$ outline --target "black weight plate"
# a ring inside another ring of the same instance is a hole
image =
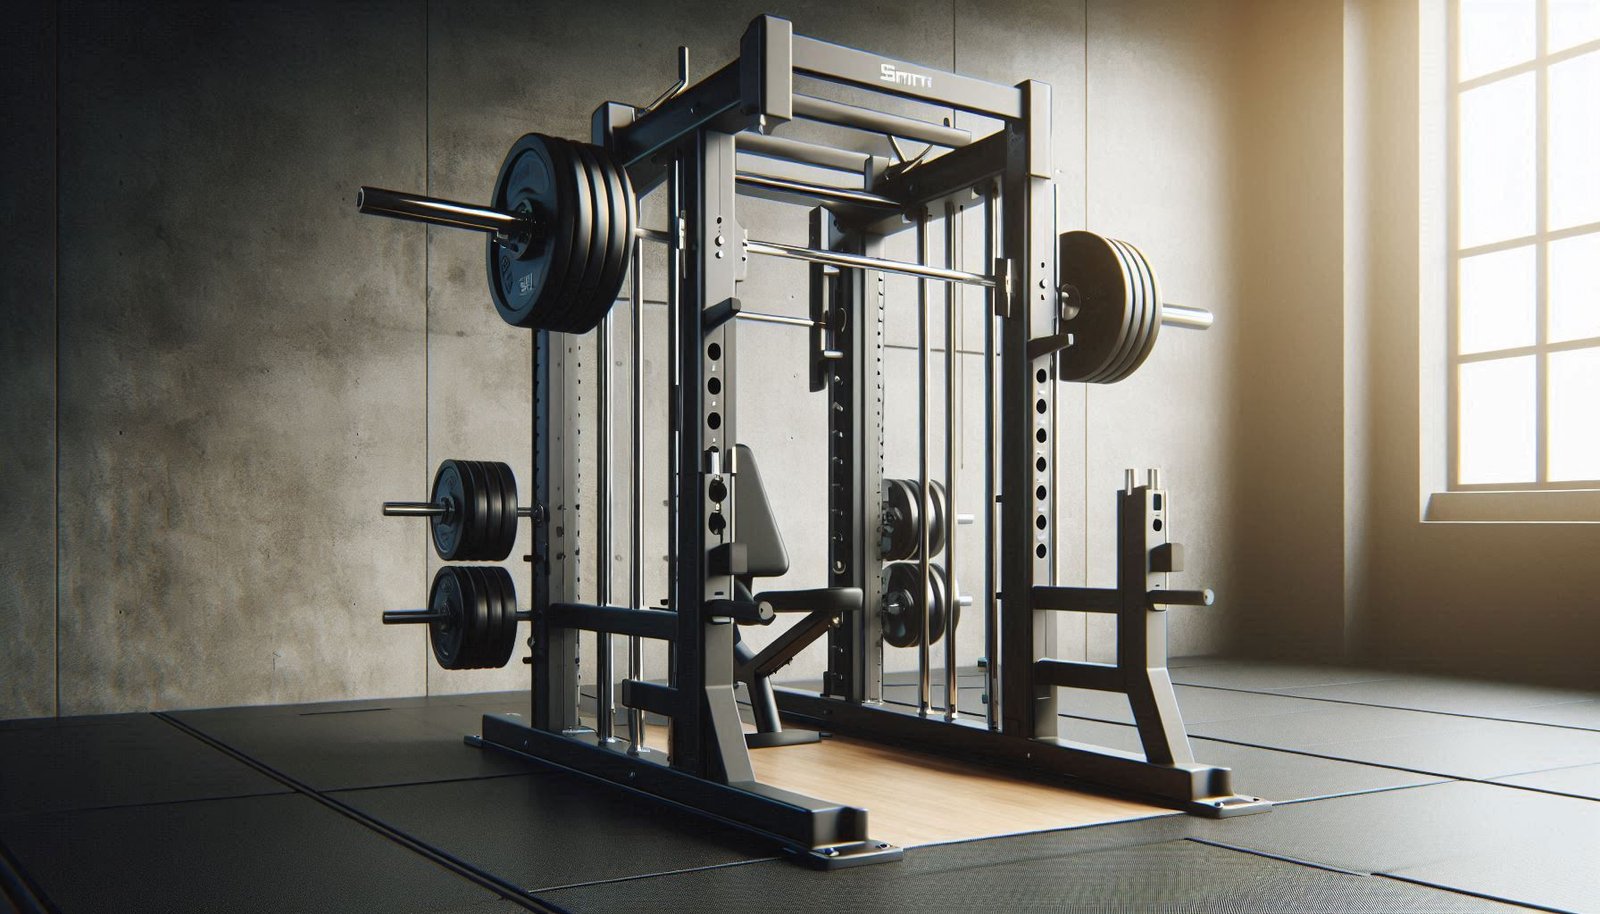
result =
[[[1079,312],[1075,318],[1064,323],[1064,328],[1073,334],[1074,344],[1061,352],[1060,373],[1063,380],[1088,381],[1105,370],[1128,332],[1127,283],[1120,258],[1102,236],[1090,232],[1075,231],[1062,234],[1059,240],[1061,282],[1070,284],[1079,290]]]
[[[1150,331],[1152,314],[1150,299],[1153,290],[1149,288],[1145,275],[1139,266],[1137,257],[1126,244],[1116,239],[1106,239],[1116,250],[1124,265],[1129,278],[1129,300],[1133,313],[1132,330],[1124,348],[1120,352],[1115,362],[1105,375],[1100,379],[1101,383],[1115,383],[1124,379],[1132,372],[1132,366]]]
[[[437,662],[442,668],[456,669],[462,655],[465,633],[465,602],[454,566],[441,566],[436,573],[430,589],[429,602],[429,612],[446,614],[449,618],[443,621],[430,622],[430,643]]]
[[[905,559],[915,559],[921,554],[921,528],[923,513],[923,505],[918,493],[918,486],[909,479],[897,479],[892,482],[900,490],[903,503],[908,510],[905,537]]]
[[[943,484],[936,480],[931,482],[933,510],[930,534],[930,555],[936,555],[943,551],[947,543],[947,535],[950,512],[947,493]]]
[[[605,268],[596,291],[596,303],[599,309],[597,323],[614,305],[625,277],[632,251],[633,229],[631,188],[625,173],[608,151],[601,147],[590,147],[608,190],[611,205],[606,221],[610,231]]]
[[[1152,266],[1137,247],[1127,242],[1121,242],[1128,250],[1143,274],[1149,291],[1148,304],[1152,313],[1150,328],[1144,339],[1141,347],[1128,371],[1130,375],[1140,368],[1153,350],[1161,329],[1163,302],[1158,278]]]
[[[576,332],[581,312],[581,286],[590,255],[593,218],[593,194],[587,178],[587,171],[580,159],[574,143],[562,139],[559,148],[562,178],[560,184],[565,190],[568,219],[564,220],[568,224],[571,240],[566,277],[556,306],[554,327],[564,332]]]
[[[496,557],[491,560],[501,561],[510,555],[515,546],[518,528],[518,497],[514,475],[509,466],[502,462],[493,461],[485,463],[492,476],[497,479],[497,486],[503,509],[501,527],[493,536]]]
[[[472,461],[472,469],[481,480],[485,497],[484,534],[478,545],[475,558],[481,561],[501,561],[509,555],[510,546],[503,541],[505,514],[500,476],[495,467],[489,461]]]
[[[515,587],[511,574],[504,567],[493,566],[483,569],[498,603],[497,613],[500,624],[486,665],[493,668],[503,668],[509,661],[515,650],[518,621],[516,617],[516,600]]]
[[[1120,371],[1137,347],[1139,334],[1144,317],[1144,308],[1141,282],[1135,268],[1120,245],[1113,239],[1103,239],[1115,256],[1124,279],[1124,309],[1126,317],[1126,333],[1121,336],[1116,350],[1105,368],[1092,379],[1096,383],[1112,383],[1120,379]]]
[[[458,559],[466,561],[481,561],[488,534],[488,520],[489,503],[487,485],[476,461],[454,460],[465,485],[464,530],[466,545],[458,551]]]
[[[575,328],[583,333],[597,325],[608,308],[597,300],[599,286],[605,277],[609,254],[612,210],[609,187],[591,146],[579,143],[572,147],[580,164],[590,196],[592,208],[590,244],[587,261],[579,285]]]
[[[482,566],[463,567],[462,572],[470,582],[472,595],[480,612],[481,627],[473,636],[470,642],[472,649],[469,668],[478,669],[487,666],[494,649],[499,629],[498,601]]]
[[[932,642],[937,642],[944,636],[946,629],[946,622],[951,604],[951,590],[948,576],[942,566],[932,565],[930,569],[930,586],[934,592],[930,615],[930,635]]]
[[[433,544],[437,554],[443,561],[454,561],[461,556],[467,544],[464,522],[466,482],[462,478],[455,461],[442,461],[436,473],[429,499],[436,504],[444,503],[452,507],[450,513],[429,519]]]
[[[912,533],[915,526],[911,500],[897,479],[884,478],[882,482],[884,536],[880,540],[881,558],[885,561],[896,561],[910,558],[914,553]]]
[[[893,647],[902,648],[913,647],[919,642],[920,626],[912,623],[917,617],[915,594],[917,583],[914,579],[907,580],[908,571],[913,577],[917,574],[910,562],[897,562],[885,566],[882,572],[882,591],[886,599],[897,591],[903,592],[909,599],[910,603],[903,603],[898,611],[890,611],[886,605],[882,617],[882,636],[884,641]]]
[[[638,201],[629,176],[623,164],[607,151],[602,151],[600,155],[609,169],[612,178],[620,189],[621,211],[623,217],[621,233],[622,251],[621,259],[616,275],[607,283],[613,302],[618,295],[632,262],[632,256],[635,249],[635,232],[637,225]]]
[[[527,134],[514,143],[503,162],[495,184],[490,206],[514,210],[524,207],[533,210],[549,229],[545,238],[532,243],[520,252],[490,236],[486,245],[489,286],[497,311],[509,324],[530,328],[543,328],[549,318],[553,303],[564,283],[571,242],[569,234],[562,232],[561,163],[555,154],[558,140],[538,134]]]
[[[482,667],[491,633],[488,603],[479,568],[472,566],[462,566],[457,569],[462,585],[463,598],[465,607],[464,644],[463,656],[457,669],[474,669]]]

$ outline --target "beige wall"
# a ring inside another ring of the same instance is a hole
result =
[[[1347,227],[1350,237],[1364,237],[1367,254],[1358,307],[1368,327],[1361,393],[1371,420],[1365,457],[1370,485],[1357,509],[1370,518],[1365,598],[1356,617],[1359,654],[1397,665],[1439,667],[1592,686],[1600,682],[1600,560],[1600,524],[1423,523],[1422,506],[1443,478],[1442,340],[1443,237],[1440,204],[1444,184],[1439,113],[1444,73],[1438,63],[1443,24],[1437,0],[1409,3],[1360,0],[1349,5],[1352,31],[1360,37],[1349,64],[1366,72],[1359,108],[1369,181],[1348,191],[1364,197],[1366,218]]]

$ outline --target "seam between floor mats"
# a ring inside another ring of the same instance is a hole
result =
[[[570,914],[565,909],[531,896],[522,888],[413,837],[337,799],[330,797],[174,717],[162,712],[155,712],[154,716],[198,740],[248,765],[263,774],[293,789],[296,793],[307,797],[456,874],[528,909],[553,914]]]
[[[1180,839],[1204,845],[1251,855],[1259,857],[1345,875],[1364,877],[1375,875],[1371,873],[1286,855],[1212,839],[1189,836]]]
[[[1464,889],[1404,876],[1380,872],[1371,874],[1375,877],[1453,893],[1536,910],[1551,912],[1555,914],[1572,914],[1570,909],[1558,908],[1527,901],[1513,899]]]
[[[27,914],[46,912],[50,914],[60,914],[60,909],[27,873],[5,843],[0,841],[0,898],[11,902]]]
[[[1594,728],[1571,725],[1522,720],[1513,718],[1414,708],[1394,705],[1317,696],[1309,696],[1280,691],[1262,691],[1230,687],[1174,682],[1185,687],[1257,695],[1263,695],[1338,704],[1359,706],[1463,718],[1464,719],[1502,722],[1594,733],[1600,731]],[[1578,704],[1597,699],[1578,699],[1570,702],[1556,702],[1546,705],[1536,705],[1529,708],[1556,707],[1568,704]]]
[[[1429,784],[1403,785],[1371,791],[1362,791],[1355,795],[1398,789],[1411,789],[1453,782],[1462,782],[1596,802],[1600,799],[1570,795],[1525,785],[1512,784],[1492,779],[1452,774],[1377,762],[1357,760],[1302,750],[1277,747],[1211,736],[1199,737],[1214,742],[1352,764],[1398,771],[1439,779]],[[1570,767],[1586,767],[1586,764],[1514,773],[1495,777],[1514,777]],[[1283,801],[1283,805],[1306,800]]]
[[[767,857],[676,869],[652,873],[608,878],[541,887],[529,891],[536,893],[560,891],[674,876],[738,867],[757,863],[780,862],[785,859],[776,855]]]

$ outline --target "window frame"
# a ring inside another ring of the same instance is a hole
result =
[[[1600,221],[1551,231],[1548,224],[1548,91],[1550,66],[1600,50],[1600,38],[1549,53],[1549,0],[1535,0],[1535,53],[1531,59],[1464,80],[1460,79],[1461,0],[1447,0],[1446,103],[1447,187],[1445,196],[1447,242],[1446,313],[1447,375],[1446,379],[1447,487],[1448,492],[1585,490],[1600,488],[1600,479],[1550,481],[1548,393],[1549,355],[1558,352],[1600,348],[1600,336],[1552,343],[1548,340],[1549,243],[1588,234],[1600,234]],[[1460,106],[1465,92],[1532,72],[1535,79],[1535,233],[1465,248],[1460,246]],[[1534,481],[1462,483],[1460,479],[1460,369],[1463,364],[1533,356],[1535,365],[1535,477]],[[1535,250],[1535,337],[1532,345],[1461,354],[1459,280],[1462,262],[1468,257],[1530,246]]]

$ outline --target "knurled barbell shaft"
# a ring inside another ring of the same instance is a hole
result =
[[[357,193],[357,208],[359,213],[379,215],[453,228],[473,230],[509,237],[531,236],[536,230],[536,223],[525,215],[476,205],[379,188],[362,186]]]

